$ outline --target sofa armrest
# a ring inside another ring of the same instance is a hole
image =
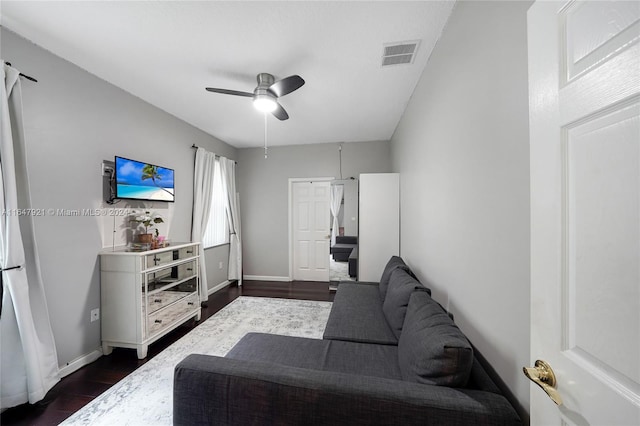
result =
[[[515,411],[503,396],[488,392],[447,388],[380,378],[297,368],[276,364],[246,361],[205,355],[190,355],[176,366],[174,376],[173,425],[249,425],[253,424],[268,425],[332,425],[339,424],[362,425],[385,425],[392,424],[415,425],[494,425],[521,424]]]

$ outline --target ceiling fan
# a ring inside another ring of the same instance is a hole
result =
[[[288,94],[298,89],[306,83],[299,75],[293,75],[276,81],[273,75],[266,73],[259,73],[257,77],[258,86],[254,89],[253,93],[224,89],[207,87],[206,90],[212,92],[253,98],[253,103],[255,108],[263,112],[271,112],[274,116],[280,120],[287,120],[289,116],[282,106],[277,101],[278,98]]]

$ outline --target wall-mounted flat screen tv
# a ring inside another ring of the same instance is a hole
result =
[[[152,201],[160,201],[175,202],[174,171],[175,170],[151,164],[116,156],[115,159],[115,197],[119,199],[126,199]]]

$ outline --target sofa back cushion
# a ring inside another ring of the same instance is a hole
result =
[[[401,268],[395,268],[391,273],[387,292],[382,306],[386,321],[396,337],[399,338],[401,334],[410,297],[415,290],[428,291],[416,279],[405,270]]]
[[[357,245],[358,243],[358,237],[356,236],[336,236],[336,244],[352,244]]]
[[[379,282],[379,288],[380,292],[381,300],[384,301],[386,296],[392,272],[398,268],[405,270],[412,277],[417,280],[417,279],[413,273],[403,260],[403,259],[397,256],[392,256],[385,267]]]
[[[398,351],[399,365],[403,380],[426,384],[453,387],[463,387],[467,384],[473,363],[473,349],[467,338],[455,324],[439,304],[434,301],[426,292],[415,292],[411,294],[405,318],[405,322],[398,344]]]

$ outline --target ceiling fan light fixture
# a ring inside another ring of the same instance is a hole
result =
[[[266,113],[275,111],[277,107],[277,103],[274,98],[268,95],[264,94],[259,94],[254,97],[253,104],[256,109],[262,112]]]
[[[234,90],[209,87],[204,88],[210,92],[245,97],[249,97],[253,99],[254,107],[258,110],[264,113],[272,113],[274,117],[281,121],[289,119],[289,116],[283,107],[278,103],[278,99],[302,87],[305,83],[304,79],[297,75],[292,75],[283,79],[276,81],[272,74],[265,73],[261,73],[257,75],[258,85],[252,93]]]

